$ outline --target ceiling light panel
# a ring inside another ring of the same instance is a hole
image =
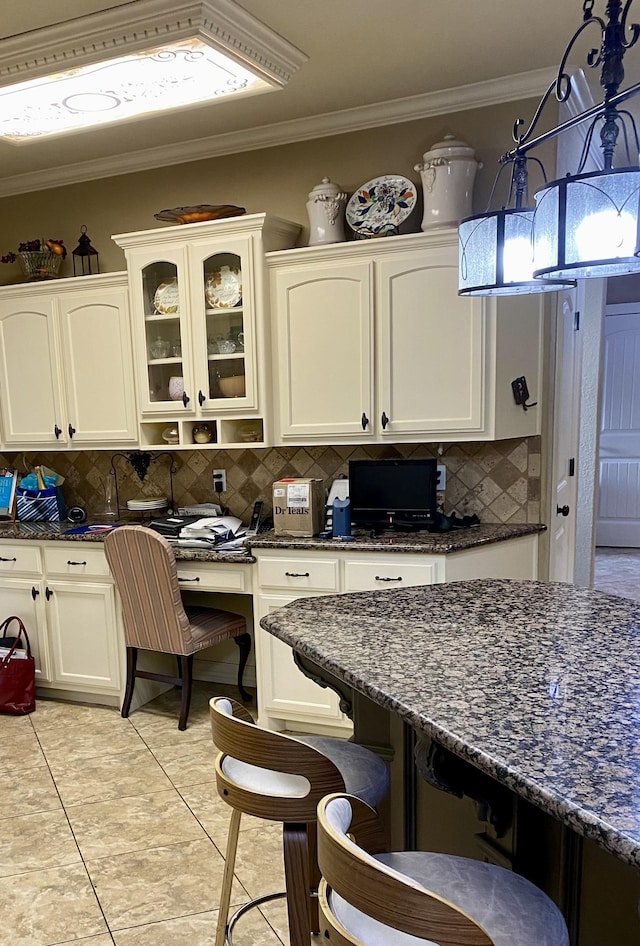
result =
[[[307,57],[231,0],[137,0],[128,4],[0,41],[0,139],[18,143],[178,108],[276,89],[284,86]]]

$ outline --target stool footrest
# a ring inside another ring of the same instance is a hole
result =
[[[280,893],[269,894],[253,899],[236,910],[230,919],[225,929],[225,946],[233,946],[232,937],[234,927],[244,914],[250,910],[265,903],[280,899],[286,898],[286,892],[278,892]]]

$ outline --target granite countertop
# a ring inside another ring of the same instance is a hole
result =
[[[253,549],[329,550],[409,553],[422,554],[451,554],[484,545],[541,532],[547,528],[542,524],[486,524],[475,527],[438,534],[426,532],[400,532],[375,536],[364,530],[356,530],[352,541],[284,536],[268,531],[246,539],[247,551],[243,553],[229,553],[175,548],[176,560],[184,561],[253,563],[257,560],[251,553]],[[0,539],[23,539],[58,540],[84,542],[103,542],[104,533],[70,535],[68,531],[77,527],[68,522],[57,523],[17,522],[0,522]],[[100,520],[89,520],[82,525],[100,525]]]
[[[263,618],[260,625],[312,661],[464,759],[623,860],[640,868],[640,603],[561,583],[483,579],[399,590],[299,599]]]

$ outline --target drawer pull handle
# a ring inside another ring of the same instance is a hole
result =
[[[385,577],[376,575],[375,578],[376,581],[394,582],[399,581],[403,581],[402,576],[394,577]]]
[[[310,573],[309,572],[301,573],[295,573],[286,571],[285,574],[286,577],[301,578],[306,578],[310,577]]]
[[[16,562],[17,560],[15,557],[11,558],[0,557],[0,561],[5,562]]]
[[[200,577],[187,578],[180,577],[179,575],[179,581],[184,582],[198,582],[200,581]]]
[[[79,562],[68,560],[66,565],[75,566],[86,566],[87,562],[85,561]]]

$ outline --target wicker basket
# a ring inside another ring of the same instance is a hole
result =
[[[47,250],[42,251],[23,251],[18,253],[17,257],[24,275],[28,281],[32,281],[58,277],[62,261],[62,256]]]

